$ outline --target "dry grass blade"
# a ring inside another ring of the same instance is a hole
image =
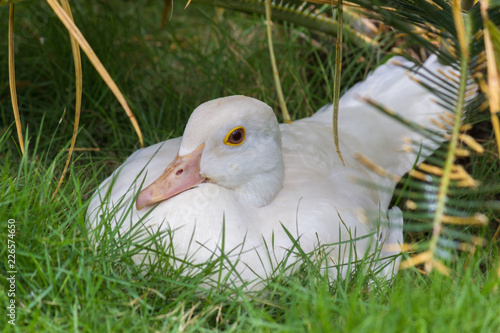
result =
[[[24,155],[24,143],[18,105],[17,100],[17,96],[15,74],[15,68],[14,45],[14,4],[10,4],[9,12],[8,39],[8,43],[9,47],[8,49],[9,71],[9,81],[11,96],[12,107],[13,109],[20,148],[23,155]]]
[[[71,35],[75,38],[81,48],[85,53],[97,71],[106,83],[124,109],[132,124],[138,136],[141,146],[144,146],[142,134],[137,121],[123,95],[105,68],[102,64],[93,50],[80,31],[58,2],[55,0],[47,0],[47,2]]]
[[[335,59],[335,70],[333,98],[333,132],[334,140],[336,151],[343,165],[345,165],[340,149],[339,145],[338,130],[338,118],[339,108],[340,92],[340,88],[342,65],[342,51],[343,31],[342,33],[343,23],[342,0],[339,0],[338,4],[337,13],[337,19],[338,23],[337,28],[336,54]]]
[[[492,123],[495,135],[499,157],[500,159],[500,123],[499,119],[500,111],[500,81],[499,74],[495,57],[495,52],[492,41],[490,31],[490,23],[487,11],[488,9],[488,2],[482,1],[480,4],[481,15],[482,15],[484,29],[483,29],[485,48],[487,67],[487,87],[488,93],[487,93]],[[495,28],[493,25],[491,28]]]
[[[500,278],[500,259],[499,260],[499,267],[497,273],[498,278]],[[499,249],[499,253],[500,254],[500,251]],[[500,256],[500,255],[499,255],[499,258]]]
[[[287,108],[282,89],[278,70],[275,57],[272,36],[272,32],[271,25],[272,27],[271,14],[271,0],[266,0],[266,29],[267,33],[268,45],[273,73],[273,75],[280,105],[282,110],[283,117],[285,122],[290,124],[291,120]]]
[[[74,149],[75,144],[78,131],[81,111],[82,99],[82,91],[83,79],[81,59],[80,49],[77,42],[74,37],[70,33],[70,38],[71,42],[73,55],[74,59],[75,73],[76,98],[75,105],[75,118],[72,137],[71,143],[65,165],[61,176],[56,189],[52,197],[52,200],[56,196],[61,185],[64,179],[66,173],[68,169]],[[73,18],[68,0],[61,0],[61,4],[71,20],[73,20]]]
[[[492,241],[497,241],[495,240],[500,239],[500,225],[499,225],[492,238]],[[499,221],[500,221],[500,220],[496,220]]]
[[[164,29],[166,25],[167,20],[167,16],[169,20],[172,18],[173,12],[173,0],[164,0],[164,4],[163,9],[161,21],[161,28]]]

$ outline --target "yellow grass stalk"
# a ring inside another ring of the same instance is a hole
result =
[[[338,115],[339,111],[340,89],[341,76],[342,64],[342,46],[343,34],[342,30],[343,26],[342,0],[339,0],[337,10],[337,36],[336,47],[335,64],[335,68],[333,96],[333,132],[334,140],[336,151],[343,165],[345,165],[340,149],[339,145],[338,128]]]
[[[490,28],[495,29],[493,25],[490,26],[490,23],[487,11],[488,7],[488,1],[481,1],[480,8],[483,21],[483,27],[485,48],[486,56],[488,84],[487,90],[487,94],[491,116],[491,119],[495,135],[499,157],[500,160],[500,123],[499,119],[500,111],[500,79],[495,56],[495,52],[492,41],[490,32]]]
[[[68,31],[75,39],[81,48],[85,53],[93,65],[115,96],[125,111],[131,122],[138,136],[141,146],[144,146],[142,133],[137,121],[123,95],[91,47],[75,24],[57,1],[58,0],[46,0],[54,12],[65,26]]]
[[[11,96],[11,100],[16,126],[21,153],[24,155],[24,143],[18,105],[17,98],[16,84],[15,77],[15,69],[14,46],[14,4],[10,4],[9,13],[8,38],[8,51],[9,73],[9,81]]]
[[[499,225],[492,238],[492,241],[495,241],[500,238],[500,225]],[[498,218],[497,221],[499,221]]]
[[[164,29],[167,21],[167,16],[169,20],[172,18],[173,12],[173,0],[164,0],[164,4],[161,21],[161,28]]]
[[[80,49],[77,42],[75,38],[70,34],[70,37],[74,61],[75,71],[76,100],[75,103],[75,118],[71,143],[65,165],[61,176],[56,189],[52,197],[52,200],[57,195],[58,191],[62,184],[64,178],[69,166],[74,149],[75,144],[78,131],[81,111],[82,99],[82,85],[83,79],[81,59]],[[74,21],[73,18],[68,0],[61,0],[61,3],[64,9],[71,21]]]
[[[266,27],[269,51],[273,74],[274,79],[279,101],[282,111],[283,117],[285,122],[290,124],[291,120],[288,112],[282,89],[278,70],[275,57],[272,36],[272,31],[271,27],[272,23],[271,18],[271,0],[266,0],[266,23],[267,27]]]

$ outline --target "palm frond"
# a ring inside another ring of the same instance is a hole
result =
[[[468,134],[471,126],[464,122],[479,110],[479,106],[491,105],[492,123],[497,134],[498,130],[498,82],[498,71],[492,71],[492,64],[500,60],[493,57],[495,48],[499,48],[500,35],[497,27],[500,22],[498,8],[486,8],[484,4],[478,3],[467,12],[463,12],[459,1],[429,0],[396,0],[388,1],[354,0],[347,3],[359,10],[364,16],[396,31],[407,41],[406,47],[413,45],[428,53],[438,54],[441,61],[454,69],[449,73],[433,73],[428,71],[421,74],[425,82],[419,82],[435,95],[436,102],[448,112],[435,124],[440,131],[423,128],[410,120],[401,118],[372,101],[367,101],[376,108],[436,142],[447,141],[440,150],[410,172],[405,184],[406,190],[397,192],[408,210],[406,229],[430,232],[429,241],[404,246],[418,252],[404,263],[402,268],[423,264],[428,272],[434,269],[449,275],[448,263],[455,258],[457,251],[472,251],[485,241],[464,231],[464,226],[482,226],[488,223],[489,218],[485,211],[498,210],[499,204],[496,200],[463,199],[475,193],[499,194],[498,186],[488,186],[473,178],[467,170],[457,162],[462,158],[482,154],[485,149]],[[326,8],[331,8],[338,1],[275,1],[272,8],[273,18],[327,33],[335,36],[337,22],[332,19]],[[226,1],[192,0],[199,3],[210,4],[253,13],[264,14],[264,1]],[[358,38],[360,33],[343,26],[347,38]],[[418,147],[415,142],[408,142],[408,148],[416,152],[426,147]],[[398,53],[410,58],[400,46],[391,48],[393,53]],[[484,75],[485,61],[489,61],[487,76]],[[328,28],[317,22],[322,20],[326,20]],[[477,91],[479,85],[483,90]]]
[[[307,28],[310,30],[322,32],[336,37],[338,31],[337,22],[331,16],[331,5],[323,3],[312,3],[307,1],[289,0],[283,0],[279,1],[272,1],[272,18],[278,22],[285,22]],[[188,2],[212,5],[234,10],[256,14],[265,15],[265,4],[266,0],[237,0],[229,1],[207,0],[193,0]],[[344,35],[359,46],[367,46],[374,49],[379,49],[378,43],[364,34],[353,29],[348,26],[344,26],[343,31]]]
[[[481,92],[476,92],[478,85],[472,81],[472,77],[482,77],[485,45],[483,22],[478,14],[479,3],[466,13],[462,12],[458,1],[448,2],[439,0],[433,1],[418,0],[413,2],[403,1],[391,1],[380,4],[369,1],[354,1],[369,11],[368,15],[401,32],[405,33],[408,38],[429,52],[439,54],[442,60],[457,72],[444,78],[436,73],[424,73],[425,78],[440,88],[433,91],[437,102],[450,112],[441,118],[442,123],[437,125],[443,129],[449,128],[444,137],[447,142],[442,150],[412,171],[407,182],[409,190],[399,193],[405,200],[406,207],[409,211],[405,216],[407,221],[406,228],[430,233],[429,241],[404,246],[418,252],[401,264],[401,268],[406,268],[424,264],[427,273],[435,269],[444,274],[451,272],[446,264],[455,258],[457,251],[473,251],[477,245],[484,243],[479,237],[469,238],[462,226],[485,226],[490,218],[483,212],[493,208],[498,211],[500,206],[498,201],[464,201],[465,196],[485,190],[494,195],[498,193],[498,188],[480,189],[484,185],[469,174],[464,167],[458,164],[460,157],[483,153],[484,148],[465,132],[471,128],[463,122],[478,110],[479,102],[485,98]],[[436,134],[426,129],[420,128],[409,120],[400,119],[382,106],[371,102],[375,107],[409,126],[414,130],[429,137]],[[492,22],[490,26],[495,27],[499,24],[497,11],[491,11]],[[411,149],[416,153],[420,147],[413,145]],[[432,90],[430,86],[423,84],[427,89]]]

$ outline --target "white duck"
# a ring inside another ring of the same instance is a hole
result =
[[[335,278],[341,264],[347,262],[350,254],[360,257],[385,241],[392,244],[402,243],[402,213],[396,208],[387,212],[392,193],[358,185],[354,179],[372,182],[393,189],[396,182],[376,175],[354,159],[354,153],[360,152],[393,174],[400,176],[410,170],[416,159],[416,154],[403,151],[404,136],[423,143],[427,148],[421,158],[430,153],[438,144],[413,133],[404,126],[366,104],[360,97],[368,97],[422,125],[432,127],[431,119],[436,119],[446,111],[434,101],[434,96],[410,78],[406,70],[394,64],[388,63],[381,66],[364,81],[351,88],[340,100],[339,131],[340,146],[346,166],[341,163],[334,147],[332,129],[332,106],[328,104],[311,117],[288,124],[278,124],[272,109],[263,102],[244,96],[231,96],[206,102],[194,110],[186,126],[183,137],[172,139],[137,151],[99,187],[88,208],[87,221],[92,229],[98,228],[104,214],[113,228],[120,228],[122,235],[134,226],[150,232],[167,231],[166,242],[171,242],[176,257],[197,264],[205,262],[223,250],[236,270],[235,281],[256,281],[271,274],[274,267],[287,256],[294,245],[285,229],[297,240],[304,252],[312,252],[320,245],[330,245],[323,248],[325,256],[324,267],[328,266],[331,276]],[[450,71],[432,56],[424,65],[431,72]],[[395,260],[381,273],[390,276],[399,263]],[[379,216],[380,228],[365,221],[367,216]],[[351,254],[352,244],[339,242],[362,237],[355,242],[355,252]],[[382,250],[381,257],[399,253]],[[400,62],[411,68],[411,63],[399,57]],[[290,264],[297,258],[292,254],[287,260]],[[388,221],[396,228],[388,228]]]

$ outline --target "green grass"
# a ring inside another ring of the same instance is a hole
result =
[[[194,332],[220,330],[239,332],[323,331],[386,332],[500,332],[499,250],[498,243],[491,243],[472,254],[460,253],[449,278],[436,273],[424,277],[414,270],[401,271],[390,285],[370,283],[369,277],[357,273],[346,280],[329,281],[314,265],[304,264],[293,276],[273,278],[262,292],[245,294],[240,288],[220,285],[218,289],[206,290],[199,282],[216,268],[216,261],[200,267],[201,273],[190,273],[167,266],[168,258],[164,257],[144,275],[131,259],[130,243],[117,241],[110,235],[96,246],[89,239],[84,218],[89,199],[96,187],[140,145],[126,116],[88,61],[84,59],[84,97],[81,127],[76,146],[101,150],[76,152],[70,171],[57,196],[51,200],[63,167],[72,132],[74,85],[71,50],[67,33],[45,4],[28,1],[16,4],[16,63],[19,100],[27,149],[26,157],[21,157],[17,144],[8,88],[6,38],[0,41],[0,179],[0,256],[3,268],[0,272],[0,305],[5,309],[9,300],[6,280],[8,219],[16,219],[16,326],[10,326],[1,310],[0,328],[7,332],[122,332],[177,331]],[[192,5],[184,12],[177,2],[173,18],[164,30],[160,28],[161,14],[158,1],[139,2],[108,1],[74,4],[75,20],[130,102],[143,131],[146,145],[180,135],[191,111],[205,100],[232,94],[245,94],[261,99],[279,111],[261,18],[226,11],[221,15],[212,8]],[[334,39],[285,26],[275,29],[276,51],[289,110],[295,119],[309,115],[330,100]],[[385,56],[354,47],[347,42],[343,90],[358,81]],[[500,173],[488,126],[481,122],[478,126],[488,151],[486,156],[466,161],[475,178],[499,185]],[[0,7],[0,31],[7,31],[8,8]],[[493,222],[487,229],[471,231],[489,239],[498,225]],[[153,235],[143,246],[157,243]],[[412,234],[410,236],[422,239],[426,235]],[[477,195],[469,201],[485,198]]]

